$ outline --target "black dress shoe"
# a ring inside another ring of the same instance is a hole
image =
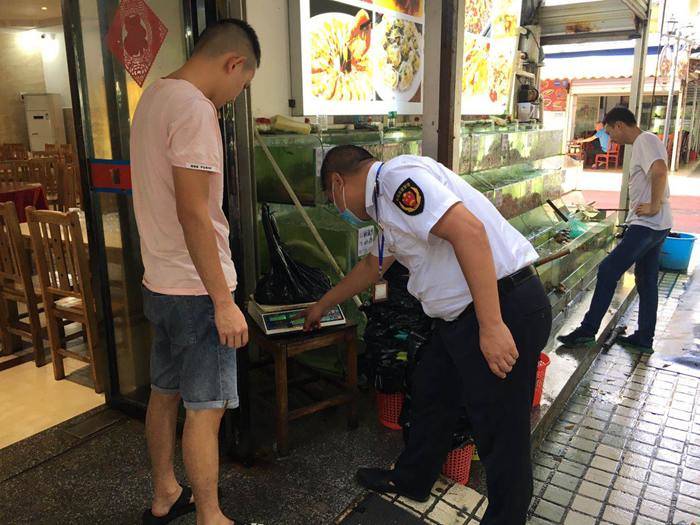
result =
[[[392,478],[393,471],[384,469],[374,468],[359,468],[356,474],[356,478],[359,484],[365,488],[386,494],[397,494],[419,502],[427,502],[431,494],[421,495],[415,494],[405,490],[396,485]]]

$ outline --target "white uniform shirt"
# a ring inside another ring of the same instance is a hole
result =
[[[453,172],[430,158],[403,154],[383,164],[379,177],[378,221],[385,234],[385,255],[394,257],[411,271],[407,290],[421,302],[427,316],[452,321],[473,301],[464,275],[450,243],[431,234],[431,229],[451,207],[460,202],[484,224],[494,258],[497,279],[508,276],[534,262],[539,256],[530,243],[506,221],[488,199]],[[374,197],[376,174],[381,164],[377,162],[370,168],[366,186],[366,207],[369,214],[377,221]],[[378,236],[371,251],[376,257],[378,253]]]
[[[635,211],[637,205],[651,202],[652,192],[652,178],[649,172],[651,165],[657,160],[662,160],[667,164],[667,151],[662,141],[655,134],[648,132],[643,132],[635,140],[632,146],[629,183],[629,212],[626,224],[644,226],[656,230],[663,230],[672,228],[672,214],[669,200],[670,194],[669,185],[667,181],[662,200],[660,211],[655,216],[638,216]]]

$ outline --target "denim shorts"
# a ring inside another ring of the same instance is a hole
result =
[[[236,350],[220,344],[214,318],[214,306],[209,296],[175,296],[158,294],[144,288],[144,312],[153,327],[153,341],[150,359],[151,389],[164,394],[180,394],[187,409],[197,410],[206,409],[237,408],[238,402]]]

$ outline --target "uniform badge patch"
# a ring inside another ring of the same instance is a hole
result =
[[[399,186],[393,198],[393,202],[405,213],[412,216],[422,213],[425,203],[424,194],[417,184],[409,178]]]

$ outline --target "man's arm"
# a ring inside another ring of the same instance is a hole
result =
[[[651,202],[639,204],[636,209],[637,216],[653,216],[659,213],[663,200],[667,183],[668,175],[668,169],[665,161],[661,159],[657,159],[652,164],[649,171],[652,189]]]
[[[592,135],[592,136],[585,139],[579,139],[579,142],[583,143],[587,143],[595,141],[598,137],[596,135]]]
[[[209,188],[209,178],[211,174],[197,170],[178,167],[173,167],[173,174],[178,220],[182,227],[188,251],[196,269],[215,306],[215,321],[221,344],[234,348],[245,346],[248,340],[247,324],[241,311],[234,302],[220,262],[215,230],[208,212]]]
[[[371,254],[361,261],[334,287],[330,290],[315,304],[308,309],[303,315],[305,319],[304,329],[308,331],[319,327],[322,316],[335,305],[343,303],[352,297],[364,291],[371,285],[379,281],[378,258]],[[391,257],[384,257],[383,273],[392,265],[395,259]]]
[[[492,372],[501,378],[505,378],[506,374],[510,372],[518,357],[518,352],[510,331],[503,321],[501,315],[495,267],[489,241],[484,227],[480,220],[459,203],[448,210],[431,230],[432,234],[451,243],[472,295],[475,310],[479,325],[480,347]]]

